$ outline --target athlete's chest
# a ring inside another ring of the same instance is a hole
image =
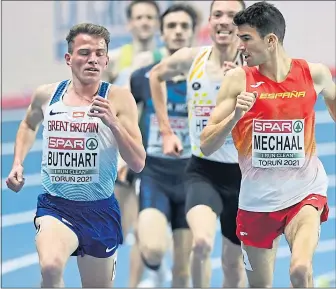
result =
[[[277,85],[271,84],[266,81],[257,81],[254,83],[249,83],[248,91],[256,93],[257,97],[255,103],[249,113],[271,118],[284,119],[292,119],[299,118],[303,119],[312,114],[316,100],[316,94],[313,87],[306,85],[301,85],[299,82],[296,86],[291,82]]]
[[[209,63],[205,64],[202,73],[199,74],[198,77],[193,78],[189,83],[189,87],[188,90],[189,94],[189,98],[192,99],[193,104],[204,105],[215,105],[215,103],[220,86],[224,76],[223,71],[209,62]]]
[[[214,64],[210,61],[207,61],[205,65],[205,72],[210,82],[217,83],[222,81],[224,77],[224,73],[223,68],[219,67],[219,66]]]
[[[89,111],[90,107],[69,107],[56,104],[46,108],[44,118],[44,130],[45,134],[52,135],[58,135],[66,137],[70,135],[78,134],[90,134],[94,135],[99,134],[100,131],[104,129],[103,124],[99,118],[90,117],[87,115]]]

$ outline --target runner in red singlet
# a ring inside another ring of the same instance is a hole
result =
[[[332,118],[336,119],[336,101],[335,84],[328,68],[321,64],[309,63],[301,59],[292,59],[286,53],[283,47],[283,41],[285,33],[285,20],[280,11],[271,4],[264,2],[258,2],[235,16],[234,22],[238,27],[238,34],[242,41],[241,47],[248,67],[234,69],[227,73],[218,95],[217,104],[206,127],[201,136],[201,150],[206,155],[210,155],[223,145],[226,137],[231,131],[239,156],[239,162],[242,173],[242,179],[237,220],[237,234],[242,242],[244,261],[250,287],[272,287],[275,256],[280,235],[284,234],[291,250],[290,279],[293,287],[313,287],[312,266],[312,259],[319,237],[321,223],[327,220],[328,214],[327,195],[328,179],[323,166],[316,153],[314,106],[318,95],[322,94]]]

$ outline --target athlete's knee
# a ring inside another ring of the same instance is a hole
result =
[[[224,283],[223,287],[244,287],[246,282],[245,281],[245,275],[246,275],[244,266],[243,261],[243,260],[239,258],[234,260],[227,258],[226,258],[222,256],[222,266],[224,277],[225,275]]]
[[[243,259],[240,247],[238,245],[239,249],[233,250],[229,254],[229,252],[222,253],[221,260],[223,272],[225,277],[224,282],[224,286],[222,287],[244,287],[245,281],[245,274],[246,276],[245,269]]]
[[[158,269],[165,254],[166,249],[164,244],[162,243],[153,243],[149,244],[143,244],[141,247],[141,254],[144,262],[146,266],[154,270]]]
[[[245,273],[244,265],[242,255],[236,254],[238,255],[228,255],[222,254],[221,260],[224,273],[229,273],[228,275],[232,275],[230,273],[234,273],[241,274],[242,272]]]
[[[56,257],[48,257],[41,260],[40,259],[41,273],[44,283],[47,279],[53,283],[58,281],[62,279],[62,277],[65,265],[61,258],[54,256]]]
[[[200,258],[201,259],[205,259],[210,256],[211,253],[213,248],[213,241],[210,236],[201,235],[199,236],[194,236],[194,240],[193,243],[194,243],[193,247],[192,251],[193,250],[194,257]]]
[[[308,262],[304,262],[297,260],[298,261],[294,260],[291,262],[290,269],[290,279],[293,287],[307,287],[309,281],[312,277],[313,272],[312,271],[312,264]]]

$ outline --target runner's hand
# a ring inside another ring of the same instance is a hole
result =
[[[14,165],[6,181],[7,187],[11,190],[15,192],[19,192],[22,188],[25,182],[25,178],[23,176],[23,166],[21,165]]]
[[[163,146],[163,153],[170,156],[176,156],[176,157],[180,156],[180,155],[183,150],[183,146],[179,138],[174,134],[164,134],[163,136],[162,134]]]
[[[88,114],[89,117],[96,117],[100,118],[105,125],[109,127],[112,127],[117,121],[117,119],[115,111],[111,108],[110,101],[106,99],[99,96],[98,96],[94,98],[92,105]]]
[[[256,96],[254,93],[246,92],[242,92],[237,96],[235,112],[235,117],[236,119],[240,119],[247,111],[249,111],[255,102]]]
[[[224,61],[223,68],[224,76],[226,73],[226,72],[237,67],[237,65],[236,64],[232,62]]]
[[[126,183],[127,181],[127,176],[129,169],[127,165],[126,165],[122,167],[118,170],[118,180],[123,183]]]

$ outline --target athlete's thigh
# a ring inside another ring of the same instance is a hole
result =
[[[227,239],[232,243],[240,247],[241,243],[236,233],[237,229],[237,222],[236,222],[238,210],[239,188],[235,187],[223,187],[219,188],[221,192],[223,200],[223,210],[220,216],[221,231],[223,236]]]
[[[171,217],[171,207],[169,199],[165,191],[165,187],[161,184],[162,180],[149,176],[144,175],[141,177],[139,201],[140,212],[138,218],[137,230],[140,246],[156,247],[160,242],[163,246],[166,241],[167,227]]]
[[[120,183],[116,183],[115,188],[115,195],[119,203],[122,217],[121,219],[122,221],[123,234],[126,236],[130,229],[136,221],[138,213],[138,202],[134,187],[133,185],[124,184]]]
[[[189,226],[187,222],[186,216],[186,212],[185,207],[186,209],[187,191],[187,182],[184,176],[177,175],[176,178],[178,181],[175,186],[170,186],[167,183],[167,194],[169,198],[171,206],[171,227],[172,231],[183,229],[189,229]]]
[[[239,209],[237,215],[237,235],[241,241],[245,266],[250,286],[255,287],[267,287],[272,286],[273,279],[274,263],[277,246],[285,225],[286,211],[268,212],[252,212]]]
[[[162,177],[156,177],[149,175],[142,174],[140,183],[139,204],[139,209],[140,213],[146,209],[155,209],[162,213],[167,219],[170,223],[171,215],[171,207],[169,198],[166,192],[167,188]]]
[[[269,249],[260,248],[249,246],[242,244],[243,259],[250,287],[261,287],[263,288],[268,287],[272,287],[274,270],[274,266],[278,245],[280,238],[280,236],[273,241],[273,248]]]
[[[312,260],[314,252],[318,242],[320,230],[320,222],[327,220],[328,208],[325,197],[314,195],[310,195],[302,201],[288,209],[288,223],[285,228],[285,233],[286,239],[292,251],[292,259],[300,259],[303,261],[309,262]]]
[[[34,222],[37,230],[35,241],[40,261],[41,266],[48,265],[52,265],[53,262],[57,262],[59,264],[65,265],[65,264],[72,253],[77,249],[79,242],[78,238],[75,232],[71,229],[65,224],[60,221],[57,217],[53,216],[54,213],[50,212],[50,215],[44,215],[36,218]]]
[[[186,214],[188,215],[189,211],[198,206],[205,206],[211,209],[216,216],[220,215],[223,209],[222,200],[218,191],[214,184],[211,180],[204,176],[200,174],[195,172],[196,173],[186,173],[186,193],[187,191],[186,200]]]
[[[188,185],[188,191],[186,208],[187,212],[186,216],[187,222],[191,230],[193,235],[194,241],[201,240],[207,240],[209,246],[213,246],[214,239],[216,231],[217,219],[217,212],[221,212],[222,206],[221,199],[217,194],[212,185],[206,182],[198,181]]]
[[[238,244],[234,243],[229,239],[223,236],[222,239],[222,263],[234,267],[238,266],[242,261],[243,259],[241,244]]]
[[[187,188],[186,211],[186,215],[187,221],[189,226],[192,231],[194,238],[197,238],[197,236],[202,236],[206,235],[213,239],[215,234],[216,227],[217,221],[217,216],[222,212],[223,206],[222,201],[217,190],[212,182],[198,173],[187,173]]]
[[[105,258],[97,258],[89,255],[79,256],[77,257],[77,261],[82,283],[82,287],[89,288],[108,288],[113,286],[113,281],[116,275],[117,259],[117,251],[112,256]]]

